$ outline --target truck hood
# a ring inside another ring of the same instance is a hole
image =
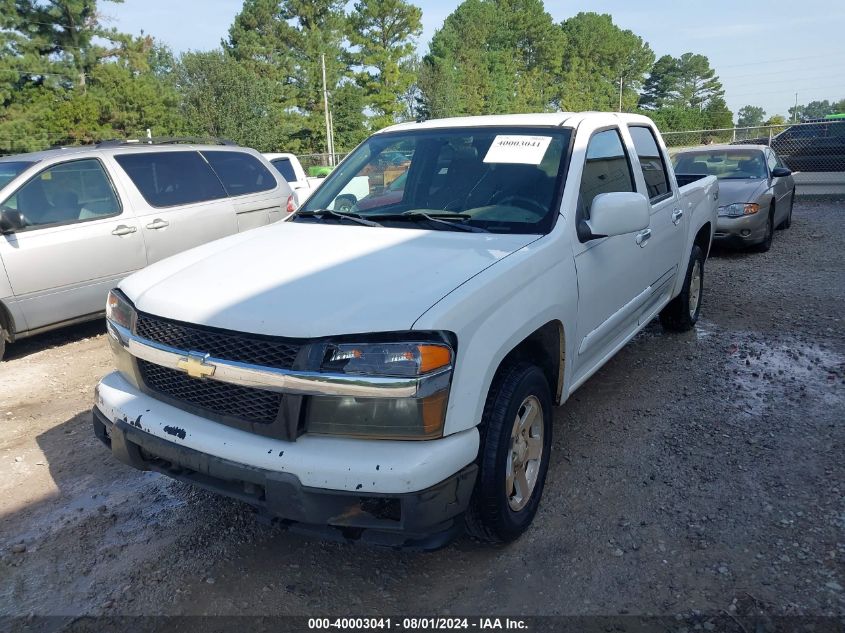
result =
[[[719,206],[724,206],[735,203],[749,203],[756,202],[758,198],[768,189],[768,179],[721,179],[719,182],[719,197],[718,202]]]
[[[496,234],[285,222],[219,240],[156,263],[125,279],[119,286],[139,310],[168,318],[232,330],[290,337],[312,337],[365,332],[408,330],[425,310],[471,277],[534,240],[537,236]]]

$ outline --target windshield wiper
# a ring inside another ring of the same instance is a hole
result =
[[[480,232],[489,233],[488,229],[460,223],[472,218],[470,215],[461,213],[439,213],[431,214],[421,211],[410,211],[405,213],[383,214],[375,214],[371,217],[375,217],[381,220],[408,220],[415,221],[424,220],[469,232]]]
[[[381,223],[366,219],[358,214],[345,212],[343,213],[328,209],[319,209],[314,211],[301,211],[297,212],[295,217],[316,217],[321,219],[325,216],[329,216],[340,219],[348,219],[360,224],[367,226],[382,227]]]

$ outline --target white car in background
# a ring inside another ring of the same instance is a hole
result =
[[[293,190],[293,197],[288,206],[287,210],[291,212],[303,205],[325,178],[321,177],[308,177],[298,158],[292,153],[265,153],[264,157],[277,169]],[[331,209],[342,211],[347,211],[359,201],[370,194],[369,179],[365,176],[359,176],[351,180],[337,201],[332,204]]]

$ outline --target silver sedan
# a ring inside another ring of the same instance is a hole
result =
[[[795,186],[791,172],[771,148],[759,145],[714,145],[677,152],[672,158],[677,175],[715,175],[719,180],[719,210],[715,241],[746,247],[752,246],[759,251],[768,251],[771,246],[775,228],[787,228],[791,225]]]

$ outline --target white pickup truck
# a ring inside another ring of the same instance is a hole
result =
[[[425,549],[439,547],[465,528],[484,541],[506,543],[527,529],[538,508],[550,459],[553,411],[655,316],[669,331],[693,328],[701,307],[703,270],[716,224],[717,180],[707,176],[679,187],[658,130],[646,116],[596,113],[558,113],[448,119],[396,125],[373,135],[337,167],[290,221],[227,238],[156,263],[124,280],[108,299],[108,333],[118,368],[97,385],[93,430],[118,459],[141,470],[154,470],[246,501],[285,525],[345,540]],[[343,212],[331,208],[351,180],[362,175],[394,186]]]

